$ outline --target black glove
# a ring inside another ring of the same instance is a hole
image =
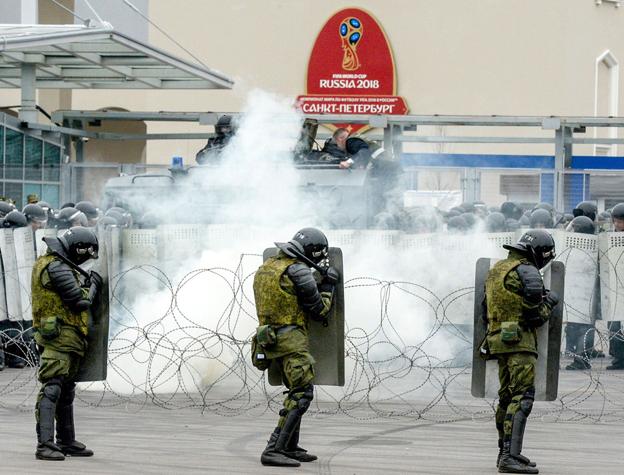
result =
[[[103,280],[101,276],[95,271],[90,272],[89,282],[90,280],[89,286],[88,299],[91,303],[91,305],[95,305],[98,300],[99,295],[103,285]]]
[[[90,286],[94,286],[96,287],[96,291],[98,291],[102,288],[103,284],[103,280],[101,276],[95,271],[90,271],[89,278],[90,282]]]
[[[548,291],[545,298],[546,303],[552,308],[553,308],[558,304],[560,299],[558,295],[555,291]]]
[[[339,271],[335,268],[330,266],[323,277],[323,283],[329,284],[333,286],[334,286],[338,283],[340,279],[340,275]]]

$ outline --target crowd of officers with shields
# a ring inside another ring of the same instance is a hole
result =
[[[44,237],[48,252],[36,260],[32,276],[32,328],[13,328],[16,322],[6,320],[0,324],[0,369],[37,366],[41,387],[36,404],[37,459],[62,460],[67,456],[90,456],[94,453],[75,438],[73,413],[76,379],[86,348],[89,312],[102,296],[103,280],[95,271],[86,271],[79,266],[98,257],[98,227],[153,227],[158,224],[149,213],[134,219],[131,213],[120,207],[113,207],[103,212],[90,202],[67,203],[56,210],[35,195],[29,195],[27,205],[20,211],[8,200],[0,200],[0,228],[30,227],[34,231],[48,227],[60,231],[53,237]],[[489,350],[499,361],[502,392],[515,379],[526,384],[526,392],[502,394],[496,417],[500,449],[497,464],[500,472],[537,473],[535,464],[520,454],[525,423],[532,406],[536,350],[522,339],[514,352],[498,352],[497,347],[509,349],[498,340],[513,332],[504,318],[496,320],[497,311],[507,313],[510,306],[518,310],[518,322],[525,318],[530,280],[539,291],[539,302],[530,308],[537,327],[544,323],[560,298],[551,291],[544,299],[543,286],[538,270],[554,257],[554,240],[545,230],[557,228],[576,233],[593,234],[607,231],[624,232],[624,202],[600,214],[592,202],[580,202],[570,214],[558,213],[550,204],[542,203],[526,208],[508,201],[498,207],[488,207],[484,202],[463,203],[444,212],[436,209],[405,211],[414,218],[407,232],[496,233],[527,229],[516,245],[506,246],[510,256],[490,272],[486,286],[488,314],[488,338]],[[252,350],[253,364],[265,370],[266,360],[276,360],[288,391],[276,426],[261,457],[263,465],[292,466],[317,459],[298,444],[301,420],[313,397],[314,361],[309,352],[308,318],[324,321],[332,304],[335,286],[342,277],[333,267],[325,269],[319,282],[311,272],[327,260],[329,245],[324,234],[315,228],[303,228],[287,243],[277,243],[278,254],[264,262],[254,277],[254,294],[259,325]],[[573,358],[567,370],[586,370],[591,368],[591,359],[606,356],[594,348],[594,328],[592,323],[567,323],[566,328],[566,353]],[[609,354],[613,358],[607,370],[624,370],[624,339],[620,322],[610,322]],[[520,365],[529,369],[515,375]]]
[[[73,227],[81,227],[93,229],[110,226],[125,227],[133,226],[132,214],[120,207],[113,207],[103,212],[98,209],[96,205],[89,201],[81,201],[77,203],[65,203],[59,209],[55,209],[48,203],[39,199],[37,195],[32,194],[27,196],[27,203],[20,212],[10,199],[0,198],[0,229],[11,229],[29,227],[34,231],[47,228],[58,230],[62,232]],[[38,364],[38,354],[35,347],[32,330],[26,327],[30,322],[24,321],[12,321],[8,319],[0,322],[0,372],[6,368],[20,369]]]

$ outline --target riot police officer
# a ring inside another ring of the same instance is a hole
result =
[[[196,155],[196,160],[198,164],[207,164],[212,156],[215,160],[214,160],[217,164],[219,160],[218,154],[226,147],[236,131],[235,124],[234,125],[232,115],[224,115],[220,117],[215,125],[215,132],[216,136],[209,139],[207,143]]]
[[[324,234],[316,228],[303,228],[287,243],[276,243],[279,249],[278,255],[265,260],[256,273],[253,286],[259,324],[254,341],[253,353],[255,361],[261,353],[263,364],[276,363],[282,373],[282,379],[288,390],[277,426],[271,436],[261,458],[262,465],[283,466],[299,466],[301,462],[310,462],[318,458],[298,446],[301,419],[313,399],[314,360],[309,351],[308,328],[310,319],[324,321],[332,303],[334,287],[339,279],[338,271],[329,267],[319,286],[314,277],[310,264],[318,264],[328,257],[328,243]],[[256,361],[254,365],[263,369]]]
[[[610,321],[608,325],[609,335],[609,354],[613,357],[611,364],[606,367],[607,370],[620,370],[624,369],[624,333],[621,321]],[[624,232],[624,203],[619,203],[614,206],[611,212],[611,217],[613,224],[614,232]]]
[[[499,436],[499,452],[497,464],[500,473],[538,473],[535,464],[521,454],[525,426],[533,404],[535,392],[535,369],[537,357],[537,329],[549,319],[552,311],[558,302],[558,297],[554,292],[545,290],[539,270],[554,258],[554,242],[550,234],[542,230],[530,230],[523,235],[515,245],[503,245],[509,252],[508,258],[498,262],[489,272],[485,287],[488,327],[488,331],[482,352],[498,360],[500,385],[498,406],[496,412],[496,425]]]
[[[44,238],[49,251],[35,261],[32,276],[32,303],[35,337],[41,356],[38,378],[42,385],[37,398],[35,413],[37,423],[36,427],[38,443],[35,458],[43,460],[62,460],[67,456],[92,456],[93,452],[75,438],[73,407],[75,391],[75,379],[87,348],[89,310],[97,300],[103,283],[101,277],[95,272],[91,271],[89,279],[84,279],[78,267],[89,259],[98,259],[98,240],[93,230],[82,227],[74,227],[58,238]],[[56,417],[56,442],[54,434]]]
[[[566,352],[573,356],[573,362],[566,366],[566,370],[585,370],[591,368],[590,359],[594,353],[594,338],[595,334],[594,325],[591,323],[567,322],[565,327],[566,345]],[[583,215],[579,215],[570,222],[565,231],[577,233],[588,234],[594,235],[595,231],[595,224],[589,216]],[[585,201],[577,205],[577,209],[583,209]],[[585,207],[586,210],[591,208]]]

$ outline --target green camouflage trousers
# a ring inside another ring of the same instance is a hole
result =
[[[499,370],[499,378],[500,388],[498,393],[499,397],[499,404],[496,411],[496,425],[500,439],[511,438],[513,421],[514,416],[520,409],[520,400],[526,397],[534,398],[535,388],[535,376],[536,356],[531,353],[525,352],[514,353],[496,354]]]
[[[277,363],[284,384],[289,391],[283,403],[284,409],[283,414],[297,407],[298,401],[305,391],[305,387],[311,384],[314,378],[314,365],[315,361],[309,351],[309,342],[306,330],[299,326],[289,331],[282,333],[276,332],[276,343],[265,349],[267,358]],[[279,418],[278,426],[282,428],[286,418],[284,414]]]

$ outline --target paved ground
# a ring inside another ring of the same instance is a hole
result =
[[[278,473],[364,474],[414,473],[421,474],[495,474],[496,436],[492,421],[485,421],[469,414],[464,420],[446,423],[436,421],[462,418],[448,405],[439,405],[431,416],[436,422],[403,418],[358,419],[352,416],[360,414],[365,418],[373,417],[364,407],[345,415],[310,415],[304,423],[301,443],[319,456],[319,461],[307,464],[298,469],[284,469],[261,467],[258,457],[277,418],[270,412],[256,418],[248,414],[226,417],[208,413],[202,415],[199,409],[166,410],[149,404],[139,409],[133,405],[91,408],[86,403],[97,403],[97,395],[82,393],[77,413],[79,439],[87,443],[97,454],[91,459],[68,459],[63,462],[41,462],[34,459],[35,438],[31,395],[22,409],[16,408],[26,393],[0,391],[0,426],[4,441],[1,446],[0,474],[181,474],[208,473],[269,474]],[[528,426],[524,453],[538,462],[542,474],[621,474],[624,433],[621,403],[610,423],[591,423],[585,414],[596,414],[605,398],[597,390],[590,392],[572,407],[566,409],[567,420],[580,419],[574,422],[554,422],[553,416],[532,417]],[[561,390],[566,392],[596,379],[585,374],[562,373]],[[607,395],[624,399],[624,383],[620,377],[607,379],[600,385]],[[0,372],[0,388],[10,380],[15,370]],[[547,403],[537,403],[537,410]]]

